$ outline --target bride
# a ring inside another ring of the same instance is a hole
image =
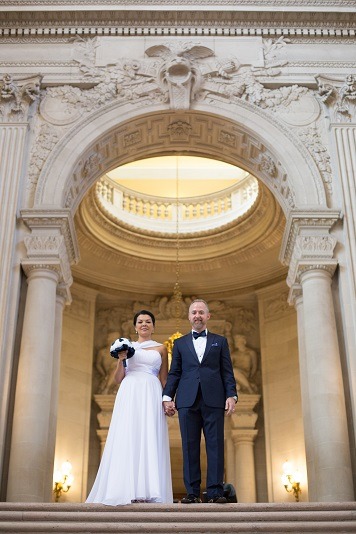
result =
[[[126,359],[126,368],[123,363],[127,353],[120,351],[115,376],[116,382],[120,384],[117,394],[105,447],[94,484],[86,502],[91,503],[100,503],[114,506],[135,502],[173,503],[168,432],[167,424],[162,405],[162,389],[166,382],[168,370],[168,358],[166,346],[150,339],[154,331],[155,317],[150,311],[142,310],[135,314],[133,321],[139,341],[133,343],[136,352],[130,359]]]

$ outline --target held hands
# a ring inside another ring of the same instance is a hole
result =
[[[232,397],[230,397],[226,399],[225,408],[226,415],[228,416],[235,412],[235,407],[236,403],[234,398]]]
[[[164,413],[170,417],[174,415],[176,411],[175,405],[174,401],[163,401],[163,405]]]

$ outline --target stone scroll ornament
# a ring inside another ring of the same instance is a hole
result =
[[[125,351],[127,351],[127,359],[132,357],[135,353],[135,350],[130,340],[126,338],[120,338],[116,339],[112,344],[110,348],[110,352],[111,356],[117,359],[119,358],[119,353]],[[123,360],[123,364],[125,368],[127,366],[126,361],[127,360]]]

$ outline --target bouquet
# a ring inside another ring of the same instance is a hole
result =
[[[112,344],[110,348],[110,352],[111,356],[118,359],[119,357],[119,353],[125,351],[127,351],[127,358],[131,358],[134,354],[135,350],[130,340],[126,338],[120,338],[116,339]],[[123,364],[126,368],[126,360],[124,360]]]

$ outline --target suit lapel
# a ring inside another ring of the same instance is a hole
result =
[[[209,352],[213,342],[215,335],[211,333],[208,330],[207,336],[207,340],[206,347],[202,360],[202,363],[205,358],[206,358]]]
[[[195,358],[199,361],[199,360],[194,347],[192,336],[191,334],[187,334],[186,337],[186,342],[189,349]]]

